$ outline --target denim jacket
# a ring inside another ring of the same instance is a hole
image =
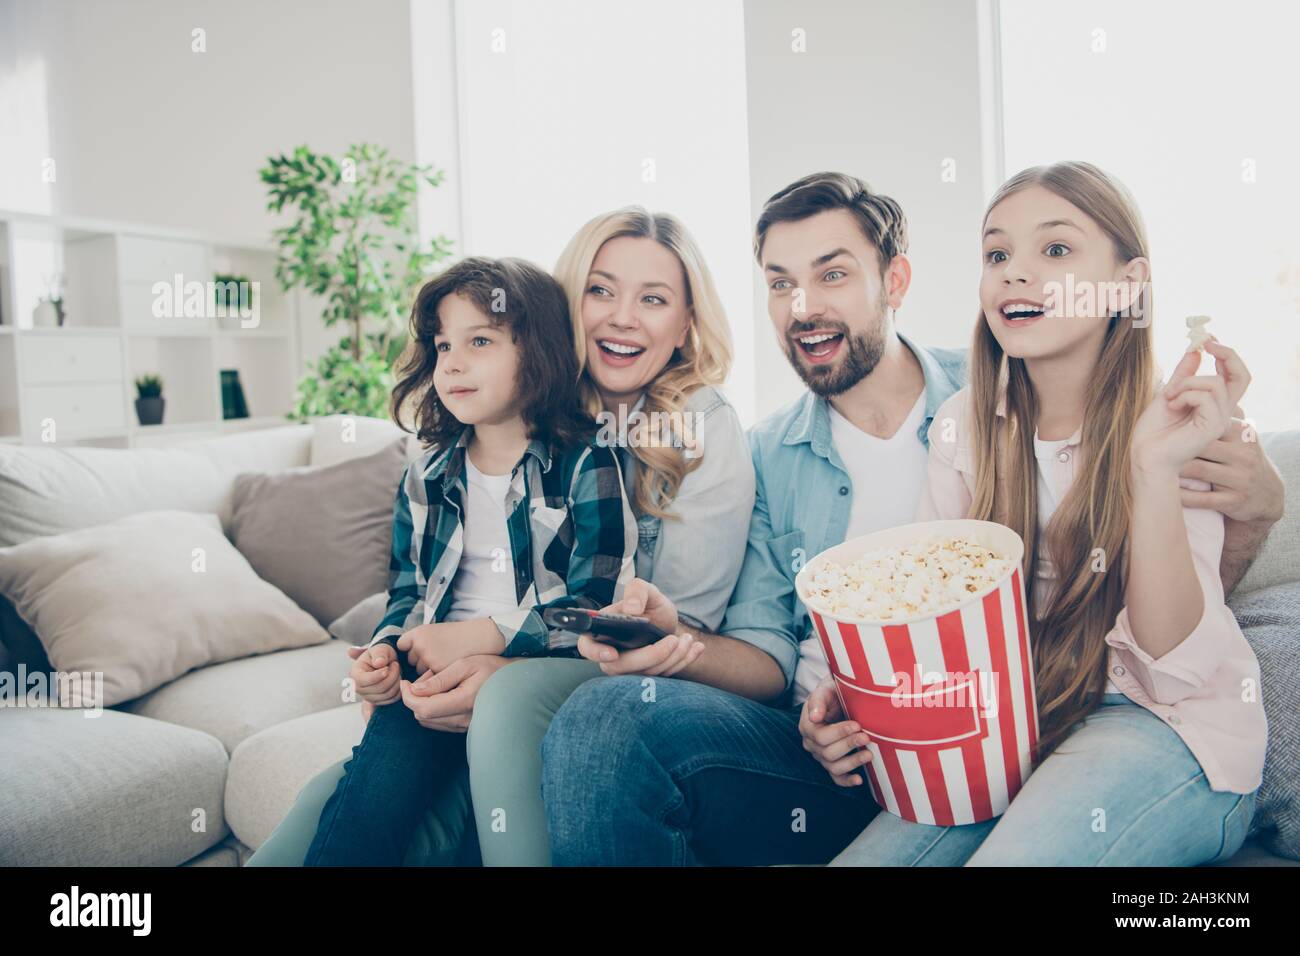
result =
[[[845,539],[854,489],[852,479],[832,442],[828,400],[809,392],[754,426],[748,436],[756,477],[756,497],[741,574],[723,622],[721,633],[747,642],[769,653],[783,669],[787,695],[793,683],[801,641],[807,636],[810,620],[794,589],[795,576],[810,558]],[[927,431],[938,407],[964,384],[966,350],[924,349],[900,334],[899,338],[919,360],[925,379],[925,417],[915,437],[928,447]],[[869,494],[869,485],[859,490]]]

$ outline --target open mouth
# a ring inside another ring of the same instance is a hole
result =
[[[793,336],[794,340],[802,352],[811,360],[815,361],[828,359],[837,352],[843,340],[843,333],[825,331]]]
[[[641,347],[616,342],[609,340],[598,340],[597,343],[602,350],[610,354],[621,357],[630,358],[640,355],[645,349]]]
[[[1018,301],[1004,304],[1000,310],[1003,318],[1009,323],[1025,322],[1041,318],[1044,314],[1044,305],[1025,301]]]

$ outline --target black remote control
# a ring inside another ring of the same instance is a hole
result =
[[[578,608],[550,608],[543,612],[543,620],[549,626],[582,633],[588,633],[593,639],[624,650],[636,649],[653,643],[670,634],[643,617],[601,612]]]

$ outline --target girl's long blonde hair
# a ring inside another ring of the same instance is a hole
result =
[[[1077,476],[1039,539],[1034,444],[1038,400],[1023,361],[1004,354],[982,310],[976,326],[970,362],[972,444],[976,471],[971,517],[1002,522],[1020,534],[1026,544],[1024,568],[1041,730],[1037,759],[1041,762],[1098,704],[1104,687],[1108,650],[1104,638],[1124,605],[1128,535],[1131,517],[1130,445],[1136,421],[1153,394],[1157,378],[1152,349],[1150,288],[1147,284],[1129,308],[1111,315],[1086,401]],[[991,200],[984,219],[1007,197],[1032,185],[1046,188],[1090,216],[1113,243],[1120,262],[1149,254],[1140,212],[1124,187],[1102,170],[1083,162],[1063,162],[1028,169],[1007,180]],[[1046,609],[1035,609],[1033,581],[1040,547],[1051,557],[1058,578]],[[995,412],[1001,394],[1005,394],[1005,418]],[[1104,562],[1104,573],[1093,569],[1098,559]]]
[[[675,447],[667,430],[671,421],[679,421],[689,395],[701,386],[723,384],[733,361],[730,328],[710,273],[695,242],[678,219],[665,213],[651,213],[639,206],[629,206],[593,218],[578,231],[559,258],[553,273],[568,296],[582,378],[581,385],[585,410],[595,418],[604,409],[599,393],[586,369],[587,344],[581,311],[593,262],[604,243],[613,238],[627,236],[653,239],[672,252],[681,264],[686,278],[687,305],[692,311],[686,342],[681,348],[675,348],[666,366],[646,390],[642,410],[648,423],[627,447],[638,462],[637,479],[629,491],[635,513],[677,519],[681,516],[667,512],[686,474],[698,467],[703,459],[703,449],[688,460],[685,447]]]

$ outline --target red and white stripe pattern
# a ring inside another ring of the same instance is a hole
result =
[[[1022,578],[1018,568],[998,588],[980,600],[930,620],[882,627],[841,623],[808,608],[847,713],[870,735],[872,759],[865,767],[872,793],[881,807],[909,821],[944,826],[985,821],[1003,813],[1028,776],[1039,734]]]

